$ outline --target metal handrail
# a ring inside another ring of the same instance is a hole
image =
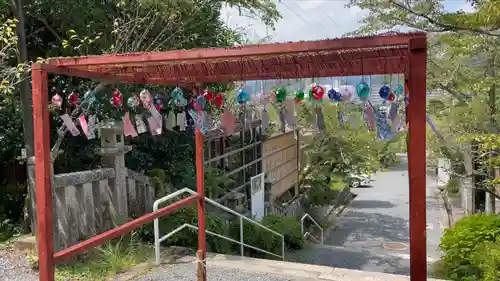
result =
[[[215,201],[205,197],[205,202],[206,202],[229,213],[239,217],[240,223],[240,242],[231,238],[206,230],[207,233],[240,245],[240,252],[241,256],[244,256],[244,248],[246,247],[284,259],[285,255],[285,241],[283,235],[253,220],[248,218],[237,212],[220,204]],[[246,221],[258,226],[280,237],[282,241],[282,254],[281,256],[244,243],[243,221]],[[160,254],[160,243],[164,241],[181,230],[187,227],[197,230],[197,227],[189,224],[184,224],[160,238],[159,229],[159,219],[155,219],[154,221],[155,251],[156,263],[159,264],[161,259]],[[196,192],[188,188],[184,188],[165,196],[155,201],[153,205],[153,209],[154,211],[158,210],[159,205],[165,202],[185,193],[196,195]]]
[[[307,213],[305,213],[301,219],[301,232],[305,237],[306,235],[306,233],[304,233],[304,222],[306,218],[308,218],[320,229],[321,233],[321,244],[323,244],[324,236],[324,231],[322,227]],[[312,236],[308,231],[307,233]],[[317,242],[317,239],[316,240]]]
[[[318,239],[311,234],[312,233],[307,232],[305,233],[304,233],[303,237],[306,238],[304,237],[308,236],[316,242],[316,243],[321,244],[323,244],[319,241],[318,240]]]

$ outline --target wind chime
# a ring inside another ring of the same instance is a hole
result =
[[[291,95],[290,97],[287,87],[290,83],[286,86],[281,86],[275,89],[273,93],[274,95],[274,100],[279,111],[280,131],[284,133],[286,130],[286,126],[290,127],[294,132],[295,137],[296,135],[296,125],[295,110],[296,94],[294,99]]]
[[[164,129],[171,131],[175,130],[186,131],[186,110],[191,115],[196,126],[206,133],[208,129],[206,107],[211,106],[215,108],[217,112],[222,109],[223,97],[221,93],[214,94],[211,90],[206,89],[199,95],[195,95],[195,103],[189,104],[181,88],[177,87],[171,91],[169,102],[164,106],[162,95],[157,94],[153,96],[148,90],[143,90],[138,94],[134,94],[127,99],[126,108],[124,108],[122,93],[118,89],[114,90],[110,99],[111,106],[116,114],[122,120],[124,135],[130,137],[135,137],[148,131],[154,136],[162,134]],[[53,95],[50,106],[55,112],[67,111],[59,116],[64,125],[59,129],[60,133],[70,132],[72,136],[78,136],[82,132],[90,140],[95,138],[99,121],[96,115],[99,107],[94,91],[87,91],[81,99],[77,90],[67,96],[67,103],[64,102],[62,96],[58,93]],[[76,113],[78,117],[73,120]]]
[[[91,91],[86,92],[80,102],[79,91],[72,91],[67,98],[67,103],[66,112],[58,117],[63,121],[63,126],[59,128],[59,133],[63,134],[68,130],[72,136],[76,136],[80,135],[80,131],[72,118],[73,115],[79,114],[77,119],[85,136],[90,140],[95,138],[96,125],[98,122],[97,117],[93,114],[89,114],[94,103],[96,101],[95,94]],[[51,104],[50,106],[52,110],[58,112],[63,109],[63,99],[60,94],[56,93],[51,99]],[[88,120],[87,120],[85,115],[89,115]],[[69,114],[67,113],[73,111]]]
[[[364,79],[364,75],[363,74],[360,83],[356,85],[356,93],[361,101],[363,102],[364,107],[364,111],[365,117],[368,122],[368,124],[370,131],[376,130],[375,129],[374,112],[372,103],[371,102],[369,98],[370,98],[371,92],[371,87],[366,83]]]

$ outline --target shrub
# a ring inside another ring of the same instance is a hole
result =
[[[473,261],[477,266],[481,272],[481,281],[495,281],[500,280],[500,237],[494,242],[487,242],[481,245],[478,249],[474,255]]]
[[[441,241],[440,248],[444,251],[443,261],[443,265],[447,273],[447,277],[452,280],[459,280],[470,281],[481,280],[482,270],[478,263],[478,253],[482,248],[484,252],[485,243],[494,242],[500,237],[500,216],[494,215],[475,214],[473,215],[464,217],[451,228],[445,231]]]
[[[301,230],[300,222],[297,218],[293,217],[285,216],[270,215],[263,218],[262,224],[266,226],[275,231],[284,235],[285,242],[286,246],[290,249],[302,249],[304,246],[304,239],[302,235]]]
[[[188,207],[182,208],[160,219],[159,224],[160,236],[165,235],[185,223],[197,226],[197,214],[196,207]],[[163,243],[165,245],[174,245],[192,248],[196,248],[197,244],[197,233],[195,230],[188,228],[174,235]],[[228,236],[229,222],[227,219],[208,213],[206,216],[206,229],[215,233]],[[212,235],[207,235],[207,246],[208,250],[220,253],[228,253],[231,249],[231,243],[225,240],[216,237]],[[154,243],[154,238],[153,225],[150,224],[141,228],[138,233],[142,240],[150,243]]]
[[[301,249],[304,245],[304,240],[301,234],[300,223],[298,219],[294,217],[283,217],[271,215],[263,218],[262,224],[267,227],[275,231],[284,235],[285,241],[285,246],[290,249]],[[243,227],[244,235],[244,243],[269,252],[281,255],[282,251],[282,239],[276,235],[271,234],[263,228],[254,224],[244,221]],[[210,213],[207,213],[207,230],[240,241],[240,221],[238,218],[230,219]],[[166,216],[160,220],[160,235],[164,235],[185,223],[197,226],[197,215],[196,208],[192,207],[186,207]],[[241,245],[207,234],[207,250],[219,253],[230,253],[239,254]],[[197,248],[197,232],[193,230],[189,229],[176,234],[163,243],[166,245],[173,245],[193,248]],[[142,239],[150,243],[154,242],[153,229],[151,224],[140,229],[139,234]],[[245,255],[256,257],[265,257],[270,258],[269,255],[253,249],[245,247]]]

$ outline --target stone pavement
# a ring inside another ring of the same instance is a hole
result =
[[[314,245],[296,253],[290,253],[286,259],[297,262],[336,267],[341,268],[408,275],[410,266],[409,255],[409,191],[408,174],[406,160],[402,163],[384,172],[378,172],[372,176],[373,181],[372,186],[352,189],[352,192],[358,195],[340,217],[335,228],[326,231],[324,245]],[[427,245],[428,262],[437,261],[441,255],[439,248],[440,239],[447,225],[447,217],[439,198],[436,194],[438,184],[431,178],[427,178]]]
[[[207,272],[208,280],[213,281],[246,281],[255,280],[278,281],[339,281],[408,281],[411,279],[407,276],[343,269],[324,266],[269,260],[215,254],[207,258]],[[171,281],[196,280],[195,261],[194,257],[184,257],[175,264],[161,266],[134,280],[137,281]],[[428,281],[439,281],[435,279],[428,279]]]

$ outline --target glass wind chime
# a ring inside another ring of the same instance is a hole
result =
[[[401,98],[404,94],[404,90],[403,86],[398,84],[395,88],[391,88],[391,81],[384,83],[379,90],[379,96],[383,99],[383,103],[376,112],[369,98],[371,94],[371,88],[362,78],[361,82],[356,87],[356,92],[360,100],[364,102],[365,110],[365,117],[368,123],[369,128],[373,131],[377,128],[378,130],[378,137],[381,139],[387,139],[392,137],[394,133],[399,131],[401,121],[400,114],[401,116],[400,104]],[[389,109],[385,106],[389,103]]]
[[[186,131],[187,123],[186,112],[191,116],[196,127],[200,127],[205,134],[210,125],[202,122],[206,120],[204,108],[209,105],[217,111],[221,110],[223,106],[223,97],[221,93],[214,94],[209,88],[194,96],[190,103],[186,98],[182,89],[177,87],[171,91],[168,103],[164,105],[162,96],[158,94],[153,96],[148,90],[144,89],[138,94],[134,94],[128,98],[126,104],[123,103],[123,95],[119,90],[115,89],[110,100],[111,107],[123,124],[123,131],[125,136],[134,137],[149,131],[152,135],[160,135],[165,129],[169,131]],[[60,94],[56,94],[52,97],[50,107],[57,112],[64,112],[59,117],[63,123],[60,131],[69,131],[74,137],[82,133],[90,140],[96,137],[99,121],[96,114],[99,110],[100,106],[93,91],[87,91],[81,99],[78,92],[74,91],[67,96],[67,103]],[[79,117],[73,119],[74,115]]]

